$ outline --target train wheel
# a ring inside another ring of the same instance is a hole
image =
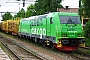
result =
[[[32,42],[36,42],[34,41],[34,37],[31,38]]]
[[[37,38],[34,38],[34,41],[37,42]]]
[[[44,40],[42,43],[43,46],[46,46],[46,44]]]
[[[29,35],[29,40],[31,43],[32,40],[30,36]]]
[[[27,36],[26,39],[29,40],[29,36]]]
[[[51,49],[56,49],[53,43],[51,43],[50,47],[51,45]]]
[[[39,44],[43,43],[42,42],[41,38],[39,41]]]
[[[31,40],[31,36],[29,36],[29,40]]]

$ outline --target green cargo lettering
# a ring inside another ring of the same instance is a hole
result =
[[[46,35],[46,29],[44,28],[39,28],[35,29],[37,28],[32,28],[31,32],[32,30],[32,34],[42,35]]]

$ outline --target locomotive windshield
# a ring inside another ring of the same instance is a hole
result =
[[[61,24],[80,24],[80,21],[78,16],[60,16],[60,20]]]

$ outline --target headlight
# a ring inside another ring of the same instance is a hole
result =
[[[67,34],[62,34],[62,37],[67,37]]]
[[[78,37],[82,37],[82,34],[78,34]]]

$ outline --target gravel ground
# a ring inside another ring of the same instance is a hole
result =
[[[2,34],[3,36],[9,39],[11,39],[17,42],[18,43],[19,43],[24,47],[25,47],[39,55],[43,57],[44,58],[46,59],[44,60],[48,59],[46,60],[78,60],[76,59],[75,59],[65,53],[64,54],[61,50],[61,52],[57,50],[55,51],[51,50],[53,49],[47,48],[46,47],[44,48],[40,46],[36,46],[36,45],[31,43],[27,43],[23,41],[20,41],[24,39],[22,39],[14,38],[6,36],[7,35]],[[49,50],[48,51],[48,49],[49,49]]]

